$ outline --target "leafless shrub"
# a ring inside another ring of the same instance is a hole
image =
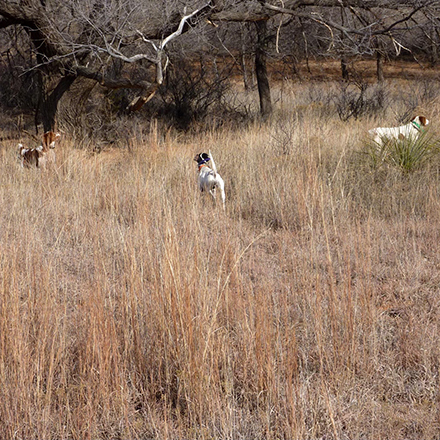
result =
[[[298,127],[299,126],[297,116],[292,118],[279,118],[275,124],[271,133],[271,145],[273,145],[273,151],[275,156],[286,155],[292,154],[296,148]]]
[[[403,124],[412,119],[415,115],[420,114],[420,109],[423,109],[422,114],[431,113],[433,107],[440,96],[437,81],[427,80],[423,80],[416,83],[417,84],[411,83],[410,91],[404,90],[397,99],[398,103],[396,114],[396,120],[398,124]]]
[[[233,64],[227,64],[219,68],[216,63],[204,61],[192,63],[182,59],[176,61],[169,67],[166,83],[166,87],[162,95],[163,107],[157,110],[160,115],[171,120],[181,129],[189,129],[192,124],[204,121],[211,127],[220,126],[226,121],[243,120],[243,116],[238,108],[233,108],[225,97],[230,87],[230,77]]]
[[[352,118],[356,120],[362,117],[376,115],[380,113],[384,113],[389,105],[387,93],[385,88],[381,86],[372,87],[366,83],[341,82],[339,91],[333,98],[335,103],[337,112],[341,120],[346,121]]]

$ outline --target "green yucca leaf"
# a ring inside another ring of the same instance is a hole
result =
[[[434,156],[440,152],[440,140],[433,135],[423,131],[419,136],[400,139],[384,139],[382,143],[370,142],[367,146],[367,151],[375,167],[385,163],[399,168],[406,172],[411,172],[421,167]]]

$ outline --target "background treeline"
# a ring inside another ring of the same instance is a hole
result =
[[[129,118],[157,119],[181,129],[222,122],[247,120],[259,113],[264,118],[271,116],[273,100],[271,89],[274,81],[293,78],[299,81],[308,81],[313,73],[312,64],[336,61],[340,67],[323,73],[323,79],[342,79],[359,85],[368,81],[384,81],[384,62],[397,59],[418,62],[421,68],[436,65],[438,59],[440,2],[328,1],[294,1],[276,2],[227,0],[223,1],[90,1],[68,0],[64,2],[30,0],[25,2],[0,1],[0,102],[4,128],[12,130],[42,126],[45,130],[53,127],[57,121],[77,134],[110,137],[113,127],[126,123]],[[236,85],[259,92],[249,108],[238,98]],[[375,71],[367,74],[356,65],[361,60],[373,61]],[[24,119],[17,121],[17,115],[24,115]]]

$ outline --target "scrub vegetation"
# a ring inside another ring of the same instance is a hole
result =
[[[3,439],[149,439],[306,439],[439,438],[440,228],[440,160],[435,153],[409,172],[389,160],[373,163],[366,139],[368,127],[399,125],[408,113],[425,114],[430,120],[429,139],[436,144],[440,104],[431,82],[395,80],[362,91],[366,109],[349,118],[344,103],[353,91],[332,82],[297,83],[285,82],[274,88],[274,113],[266,122],[213,124],[213,129],[178,131],[153,120],[150,125],[128,118],[117,147],[98,146],[83,133],[75,133],[65,117],[63,140],[57,148],[57,168],[50,173],[18,168],[15,139],[2,142],[0,172],[0,435]],[[197,190],[194,154],[211,149],[226,186],[226,212]]]

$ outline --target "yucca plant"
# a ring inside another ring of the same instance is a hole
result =
[[[429,134],[429,132],[422,132],[418,137],[407,137],[400,139],[386,139],[379,143],[373,141],[367,144],[367,152],[375,167],[385,164],[391,165],[399,168],[405,172],[411,172],[421,168],[427,162],[440,152],[440,139],[433,134]]]

